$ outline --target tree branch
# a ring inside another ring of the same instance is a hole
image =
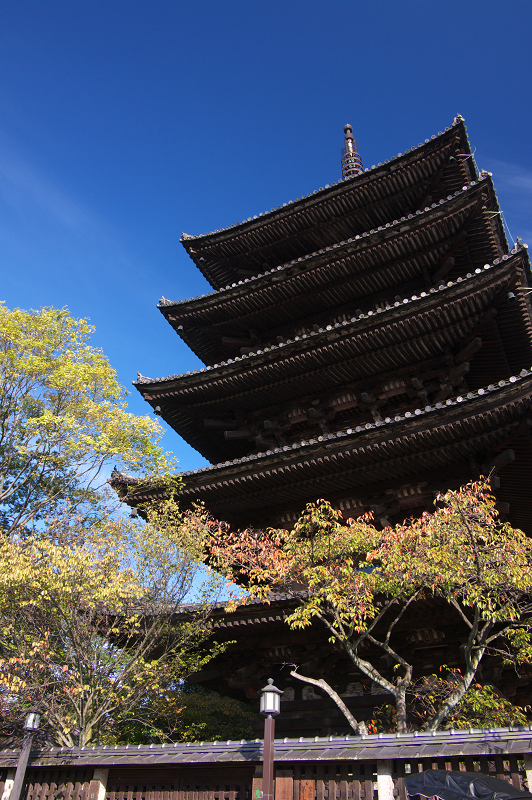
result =
[[[341,698],[333,688],[323,679],[315,679],[303,676],[294,669],[290,673],[291,676],[303,682],[319,687],[328,694],[345,716],[354,732],[360,735],[368,733],[367,728],[364,722],[357,722],[357,721]]]

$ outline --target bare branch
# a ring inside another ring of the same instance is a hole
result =
[[[294,669],[290,673],[291,676],[306,683],[319,687],[328,694],[345,716],[354,732],[358,734],[367,734],[367,728],[363,722],[359,723],[354,717],[337,692],[323,679],[315,679],[303,676]]]

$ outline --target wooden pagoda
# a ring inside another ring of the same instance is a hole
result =
[[[160,300],[159,311],[205,364],[200,370],[153,380],[140,376],[134,385],[159,415],[213,465],[183,473],[179,497],[183,506],[202,500],[213,515],[238,527],[291,526],[307,502],[325,497],[352,518],[370,509],[384,526],[433,508],[434,493],[491,473],[500,510],[513,524],[532,535],[532,324],[529,298],[530,268],[526,246],[519,243],[509,250],[490,174],[477,171],[461,116],[444,132],[373,168],[364,170],[349,125],[346,132],[342,179],[311,194],[222,230],[199,236],[182,235],[183,246],[214,289],[210,294],[184,301]],[[341,732],[345,727],[335,708],[308,688],[290,685],[279,671],[290,662],[324,676],[365,717],[382,699],[380,692],[354,673],[343,653],[333,652],[324,631],[291,632],[283,622],[287,602],[280,596],[266,610],[253,604],[228,617],[221,610],[214,621],[218,638],[237,642],[195,678],[205,686],[253,700],[264,679],[272,675],[286,690],[279,728],[283,735]],[[419,606],[405,625],[405,642],[415,654],[416,669],[429,670],[444,662],[452,667],[453,620],[445,618],[445,610]],[[166,489],[136,485],[135,480],[115,472],[112,482],[132,506],[150,500]],[[507,696],[520,692],[529,679],[506,678]],[[484,677],[497,682],[503,673],[493,664]],[[521,701],[532,702],[526,689]]]
[[[445,132],[370,170],[359,167],[335,184],[226,229],[199,236],[182,235],[183,246],[214,288],[210,294],[184,301],[161,300],[158,307],[170,324],[206,365],[200,370],[153,380],[140,376],[134,385],[162,418],[213,464],[183,474],[182,503],[204,501],[212,514],[237,526],[291,525],[307,502],[327,497],[350,517],[371,509],[383,525],[432,507],[434,492],[494,470],[499,480],[498,500],[513,524],[532,533],[532,442],[531,438],[532,350],[531,310],[526,290],[531,275],[526,248],[519,244],[509,251],[490,174],[477,172],[461,116]],[[153,488],[135,491],[129,502],[141,502],[157,491]],[[115,475],[115,484],[127,484],[126,476]]]

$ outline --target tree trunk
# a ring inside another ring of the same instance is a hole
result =
[[[407,722],[406,699],[406,687],[398,687],[395,695],[396,705],[397,731],[400,733],[407,733]]]
[[[444,720],[466,694],[475,676],[477,669],[486,648],[480,648],[474,659],[471,659],[471,666],[465,673],[462,681],[442,705],[439,710],[428,723],[427,727],[427,731],[436,731]]]

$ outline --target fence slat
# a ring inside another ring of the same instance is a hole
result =
[[[327,782],[327,794],[328,800],[336,800],[336,792],[337,786],[335,778],[329,776],[329,780]]]
[[[284,770],[277,772],[275,780],[275,800],[292,800],[293,796],[293,784],[294,782],[293,775],[286,775]]]
[[[316,776],[316,800],[324,800],[325,796],[325,769],[324,764],[320,763],[317,765]]]
[[[315,781],[306,779],[304,779],[296,782],[299,784],[299,800],[315,800]]]
[[[340,800],[348,800],[348,782],[347,778],[348,774],[348,764],[344,762],[341,766],[340,775]]]
[[[504,780],[506,776],[504,761],[502,756],[496,756],[495,759],[496,773],[496,777],[500,779]]]
[[[374,790],[373,781],[371,775],[371,779],[367,774],[364,783],[364,794],[365,800],[373,800]],[[366,771],[369,771],[370,765],[366,765]]]
[[[509,762],[511,781],[514,787],[522,791],[522,784],[520,772],[519,767],[517,761],[517,757],[514,755],[510,755]]]

